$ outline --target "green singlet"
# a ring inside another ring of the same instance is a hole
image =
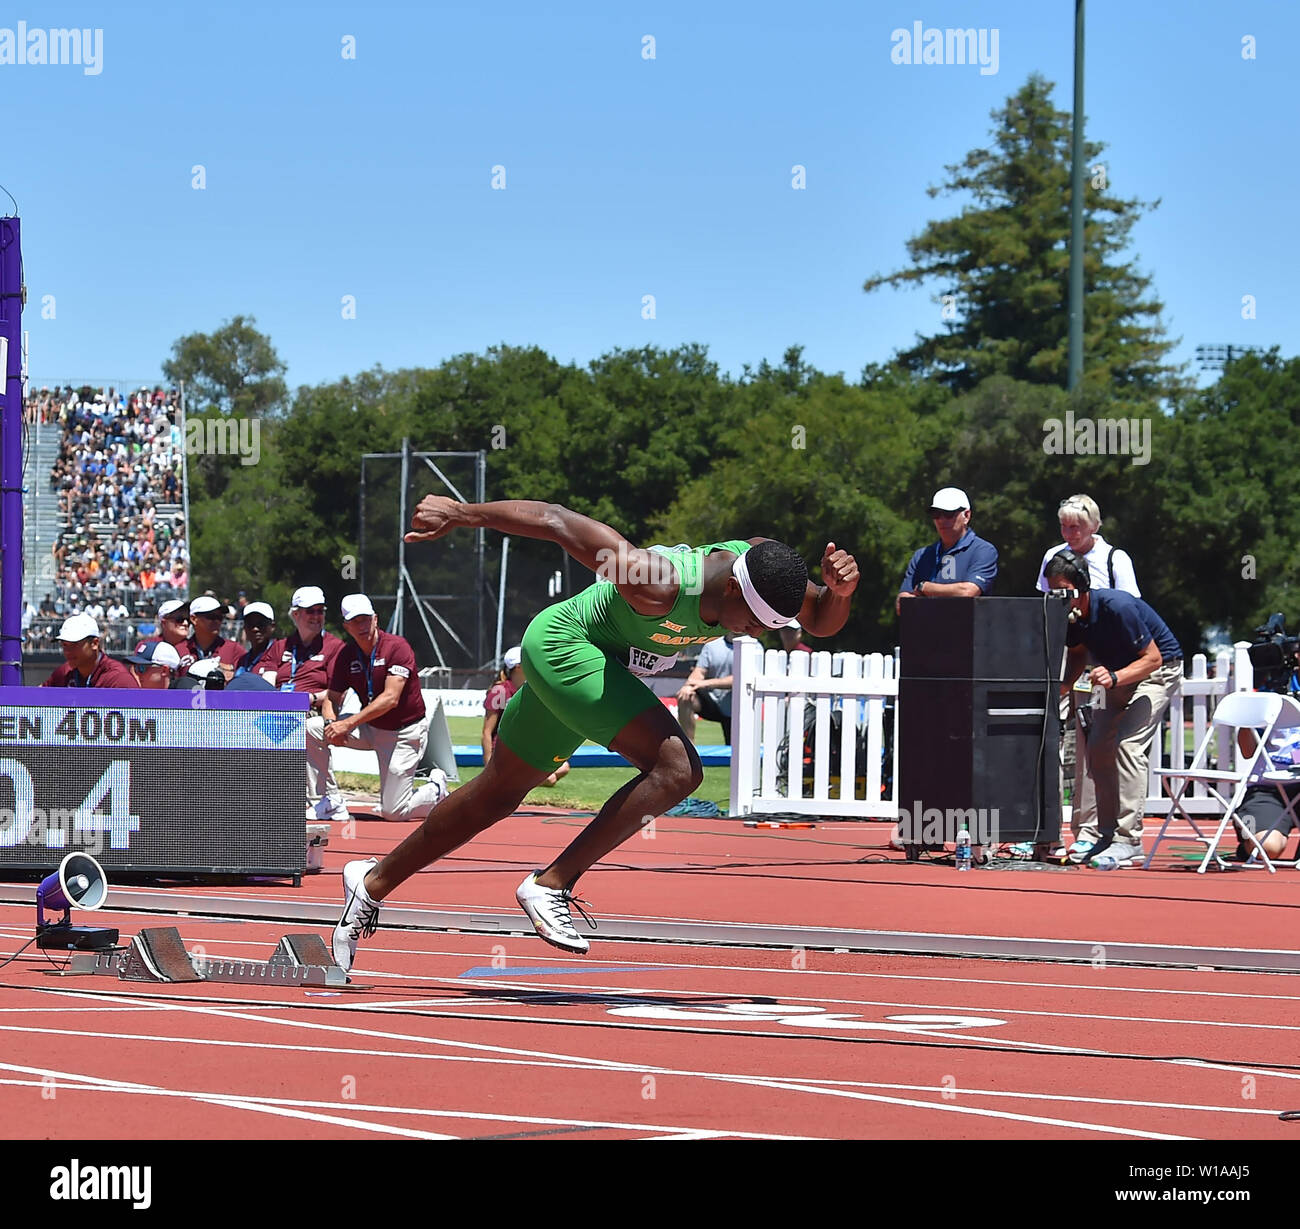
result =
[[[545,609],[532,620],[521,642],[526,682],[507,704],[499,725],[499,738],[513,753],[538,770],[550,774],[588,738],[607,747],[632,720],[661,703],[655,693],[635,676],[657,674],[672,668],[682,647],[704,644],[723,635],[725,628],[704,622],[699,611],[704,556],[717,550],[742,554],[750,548],[747,542],[734,540],[697,547],[650,547],[669,558],[679,578],[679,593],[671,611],[662,617],[636,614],[610,582],[600,581],[565,601]]]

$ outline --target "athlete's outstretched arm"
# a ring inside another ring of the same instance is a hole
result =
[[[406,542],[433,541],[458,528],[487,528],[510,535],[553,541],[582,565],[615,584],[621,594],[638,613],[658,614],[670,611],[678,593],[678,581],[670,562],[658,553],[634,547],[612,527],[557,504],[520,500],[473,504],[431,494],[422,499],[412,518],[412,531],[405,535]]]

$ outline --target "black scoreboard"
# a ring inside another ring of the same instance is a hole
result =
[[[88,852],[103,864],[111,882],[113,870],[143,873],[302,875],[305,862],[304,786],[307,694],[0,687],[0,870],[50,870],[68,852]]]

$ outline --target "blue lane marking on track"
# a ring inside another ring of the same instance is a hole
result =
[[[476,966],[457,975],[461,978],[481,978],[501,976],[543,976],[573,974],[586,975],[592,973],[615,971],[642,971],[648,968],[667,967],[663,966],[598,966],[576,965],[564,967],[519,967],[499,968],[488,966]]]

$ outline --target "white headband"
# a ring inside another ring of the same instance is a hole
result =
[[[751,611],[763,625],[771,629],[786,627],[791,621],[790,617],[780,615],[767,604],[757,592],[749,575],[744,554],[737,556],[732,568],[732,572],[740,587],[744,598]]]

